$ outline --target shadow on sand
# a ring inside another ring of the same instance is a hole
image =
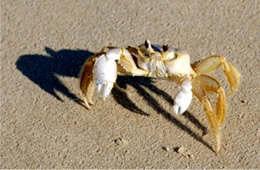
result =
[[[57,95],[56,91],[61,93],[81,106],[85,107],[80,98],[71,92],[69,90],[58,78],[57,75],[61,76],[74,77],[78,77],[80,70],[86,60],[95,53],[85,50],[78,50],[64,49],[57,51],[55,51],[48,47],[44,47],[47,55],[31,54],[33,55],[24,55],[20,56],[16,63],[16,68],[20,71],[28,78],[33,82],[38,85],[41,89],[48,93],[60,101],[64,101]],[[174,101],[171,96],[164,91],[159,89],[153,84],[153,80],[150,78],[140,77],[124,76],[118,76],[117,82],[121,88],[125,88],[129,85],[136,89],[137,93],[141,95],[146,103],[150,106],[159,114],[160,114],[171,123],[177,127],[184,131],[191,136],[196,140],[200,142],[213,151],[212,147],[206,142],[202,138],[202,137],[194,132],[162,107],[160,105],[155,98],[150,95],[146,90],[146,88],[152,92],[163,97],[166,101],[173,105]],[[136,106],[124,93],[114,88],[112,91],[112,95],[117,102],[125,108],[131,111],[144,116],[149,116],[149,114],[145,112],[141,109]],[[182,116],[183,116],[195,125],[203,134],[207,134],[207,128],[201,124],[199,120],[194,117],[190,112],[186,111]]]
[[[24,75],[46,92],[50,94],[60,101],[64,101],[57,94],[56,92],[59,92],[79,104],[83,106],[80,99],[74,94],[70,92],[68,88],[58,79],[57,75],[63,76],[74,77],[78,77],[79,72],[81,67],[86,59],[94,54],[84,50],[76,50],[64,49],[57,51],[52,50],[51,48],[45,47],[46,55],[33,54],[31,55],[24,55],[20,56],[16,63],[17,69],[21,71]]]

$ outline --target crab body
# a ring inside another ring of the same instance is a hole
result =
[[[238,87],[240,79],[240,74],[236,68],[222,56],[211,56],[201,60],[191,65],[189,54],[183,51],[167,47],[169,45],[163,45],[162,47],[152,45],[149,40],[146,40],[144,44],[138,47],[117,48],[113,47],[105,47],[98,53],[88,59],[83,66],[80,75],[80,86],[84,102],[87,108],[91,109],[89,104],[93,104],[92,99],[96,88],[104,100],[110,93],[114,86],[120,88],[116,84],[117,75],[126,75],[150,77],[164,79],[176,82],[181,88],[174,100],[173,110],[175,114],[182,114],[187,110],[192,100],[194,94],[204,106],[205,113],[216,139],[216,152],[219,152],[221,146],[220,131],[226,115],[226,95],[223,88],[217,80],[209,75],[213,71],[221,67],[230,85],[230,94],[232,94]],[[206,93],[216,93],[218,97],[217,96],[216,110],[213,109]]]

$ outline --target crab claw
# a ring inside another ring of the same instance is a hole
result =
[[[94,79],[98,94],[104,99],[109,95],[117,78],[117,67],[116,60],[118,60],[120,59],[121,51],[123,51],[119,48],[109,50],[106,54],[104,54],[97,58],[97,60],[94,66],[93,75],[94,73]]]
[[[188,108],[192,100],[192,93],[191,89],[192,89],[191,81],[188,79],[187,79],[182,82],[181,89],[177,95],[174,100],[174,104],[173,109],[175,114],[181,114],[185,112]]]

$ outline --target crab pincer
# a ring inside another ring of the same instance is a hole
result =
[[[185,79],[182,83],[181,85],[181,89],[176,96],[174,100],[174,104],[173,109],[175,114],[181,114],[185,112],[188,108],[192,100],[192,85],[190,80],[189,79]]]
[[[96,86],[98,94],[104,99],[109,95],[116,81],[117,77],[117,67],[116,60],[119,60],[121,53],[121,49],[119,48],[109,50],[106,54],[104,54],[97,58],[97,60],[95,63],[93,71],[94,77],[95,86]]]

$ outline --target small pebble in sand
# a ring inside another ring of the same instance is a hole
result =
[[[186,152],[186,148],[182,146],[178,147],[175,147],[174,150],[175,152],[183,154]]]
[[[119,137],[121,138],[118,138],[114,140],[115,144],[120,145],[127,145],[128,143],[128,141],[123,138]]]
[[[183,155],[189,158],[194,158],[194,155],[192,154],[188,151],[187,151],[185,147],[181,146],[180,147],[176,147],[175,146],[174,151]]]
[[[167,146],[163,146],[162,149],[167,152],[171,151],[169,150],[171,149]]]
[[[186,156],[193,159],[194,157],[194,155],[189,153],[187,154],[186,155]]]

